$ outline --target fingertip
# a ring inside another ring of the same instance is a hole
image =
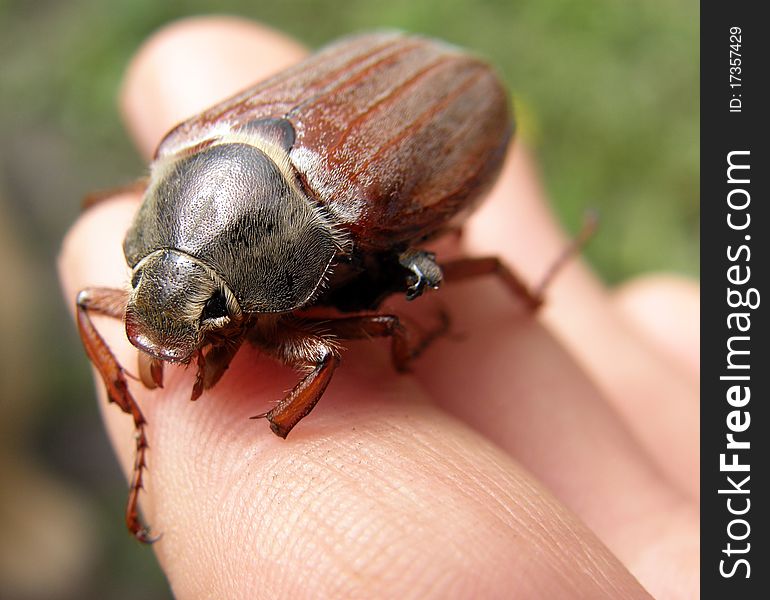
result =
[[[683,368],[690,374],[697,377],[699,373],[700,310],[699,287],[698,283],[691,279],[675,275],[662,273],[645,275],[628,281],[613,293],[613,301],[624,318],[642,335],[657,348],[671,356]]]
[[[239,18],[224,16],[205,16],[178,20],[164,27],[151,36],[138,51],[127,69],[120,96],[120,107],[130,134],[144,156],[149,157],[165,132],[180,121],[251,84],[267,77],[300,60],[305,54],[304,48],[293,40],[263,25]]]
[[[302,597],[307,596],[408,597],[430,589],[434,596],[501,597],[513,583],[525,598],[563,597],[579,588],[579,597],[615,598],[620,585],[628,597],[646,597],[628,572],[586,528],[495,447],[429,403],[412,403],[403,398],[413,386],[406,377],[385,380],[365,394],[371,367],[362,362],[335,380],[331,395],[359,396],[359,402],[347,405],[328,397],[286,441],[250,426],[254,400],[232,396],[254,372],[248,355],[232,368],[241,375],[222,381],[204,402],[192,405],[179,394],[154,403],[151,476],[153,487],[149,514],[165,538],[155,549],[178,597]],[[274,366],[264,363],[255,379],[261,382]]]
[[[66,298],[74,300],[78,290],[90,286],[101,286],[122,287],[126,279],[127,268],[122,252],[122,239],[141,198],[138,192],[131,192],[117,195],[87,210],[75,223],[65,235],[57,260],[59,276]]]

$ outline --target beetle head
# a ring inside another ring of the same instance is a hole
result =
[[[237,323],[241,316],[241,310],[237,301],[227,285],[210,269],[196,259],[176,250],[160,250],[152,253],[134,267],[132,279],[132,286],[126,312],[126,333],[132,344],[158,359],[175,362],[187,362],[204,342],[207,334],[224,329]]]

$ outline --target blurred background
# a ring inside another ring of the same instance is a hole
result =
[[[426,0],[335,0],[178,0],[173,2],[76,0],[0,0],[0,274],[4,287],[0,327],[0,599],[167,598],[171,595],[150,551],[129,539],[121,519],[127,488],[102,432],[88,366],[55,279],[55,260],[63,234],[78,215],[80,199],[89,191],[132,181],[145,169],[123,132],[116,108],[116,94],[125,66],[144,38],[163,24],[180,17],[216,11],[253,18],[288,32],[313,48],[349,32],[378,27],[396,27],[437,36],[478,51],[497,66],[513,94],[520,123],[519,135],[533,148],[540,161],[548,191],[566,228],[577,231],[586,206],[600,209],[602,229],[585,253],[596,268],[611,284],[648,270],[665,270],[698,276],[699,212],[699,7],[693,0]]]

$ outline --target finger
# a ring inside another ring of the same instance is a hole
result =
[[[509,296],[496,282],[477,282],[442,290],[444,302],[463,309],[453,311],[452,330],[460,340],[444,340],[430,348],[424,360],[415,361],[414,370],[421,384],[440,405],[490,438],[548,486],[556,496],[580,516],[655,596],[666,597],[697,570],[698,510],[676,493],[623,425],[578,364],[542,326],[525,314],[513,315]],[[676,578],[661,582],[661,570],[650,562],[647,550],[652,544],[656,548],[655,557],[662,564],[677,564]]]
[[[188,400],[195,372],[180,366],[168,366],[164,390],[145,391],[138,382],[130,385],[148,420],[149,459],[143,505],[147,518],[162,538],[154,545],[176,597],[492,597],[505,597],[514,586],[521,598],[647,598],[647,594],[609,551],[574,517],[499,450],[425,401],[409,378],[390,377],[387,356],[366,346],[341,368],[320,406],[287,441],[280,440],[262,423],[248,420],[291,381],[289,373],[260,358],[250,347],[241,351],[223,381],[194,404]],[[101,204],[87,213],[67,236],[59,262],[66,296],[71,298],[86,284],[118,286],[125,277],[120,241],[138,198],[128,197]],[[98,387],[110,435],[127,472],[131,469],[133,441],[130,419],[106,403],[102,385]],[[99,319],[98,327],[122,364],[130,365],[137,357],[118,321]]]
[[[660,563],[674,564],[696,589],[698,523],[697,508],[676,492],[679,472],[687,470],[681,465],[661,477],[664,465],[653,463],[639,447],[606,398],[606,390],[596,390],[593,373],[584,374],[585,364],[576,352],[570,353],[533,321],[512,310],[510,296],[498,280],[476,281],[441,289],[442,302],[450,307],[454,331],[462,337],[462,344],[436,343],[414,367],[422,383],[450,412],[468,422],[504,448],[553,490],[559,498],[578,513],[650,590],[661,572],[644,554],[653,542]],[[516,198],[536,191],[526,155],[515,150],[502,179]],[[687,437],[665,444],[668,451],[683,456],[697,447],[697,416],[688,423]],[[605,368],[635,373],[637,352],[625,352],[622,347]],[[501,234],[494,229],[512,222],[500,219],[491,223],[487,238]],[[534,249],[544,240],[525,227]],[[659,452],[659,461],[672,460]],[[670,582],[675,590],[682,581]],[[653,589],[665,597],[665,589]],[[611,510],[605,500],[612,497]],[[515,181],[507,178],[516,173]]]
[[[574,260],[565,267],[546,292],[546,304],[542,317],[588,372],[629,428],[673,484],[692,496],[698,494],[698,471],[697,431],[692,424],[698,422],[697,393],[680,371],[638,339],[636,332],[616,313],[607,292],[580,260]],[[515,147],[499,181],[490,197],[470,220],[464,240],[469,251],[475,255],[499,254],[530,282],[537,282],[553,260],[569,243],[549,210],[533,164],[525,148]]]
[[[180,21],[149,39],[142,47],[131,63],[125,78],[120,102],[127,128],[144,157],[150,157],[164,134],[180,121],[194,115],[218,101],[299,61],[306,54],[302,46],[290,39],[254,22],[230,17],[197,17]],[[154,60],[158,56],[163,56],[163,61]]]
[[[691,280],[671,275],[648,275],[631,280],[613,292],[613,301],[619,311],[639,333],[659,351],[669,357],[691,380],[694,386],[698,385],[700,358],[700,312],[699,289],[697,283]]]

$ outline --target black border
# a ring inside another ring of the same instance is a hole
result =
[[[770,24],[759,15],[763,2],[731,1],[701,3],[701,373],[701,581],[703,598],[770,598],[770,534],[768,530],[768,472],[770,428],[768,418],[770,366],[768,356],[770,289],[768,285],[770,225],[767,206],[770,201],[770,162],[768,156],[770,129],[766,116],[770,108],[767,81],[768,77]],[[727,259],[727,246],[743,244],[747,232],[751,237],[751,279],[747,286],[758,288],[761,304],[751,312],[750,349],[751,400],[745,408],[750,413],[751,423],[742,438],[750,440],[751,448],[741,453],[741,461],[750,463],[751,472],[731,475],[752,476],[749,482],[751,507],[744,517],[750,524],[750,551],[744,555],[752,566],[749,579],[741,567],[733,578],[725,578],[719,573],[720,560],[729,558],[722,552],[728,542],[727,527],[732,517],[725,506],[728,495],[717,493],[728,486],[725,473],[720,471],[720,454],[726,452],[727,414],[735,409],[726,402],[727,383],[719,379],[726,372],[726,339],[736,333],[727,329],[727,316],[731,310],[727,304],[727,268],[734,263]],[[727,194],[732,187],[727,182],[727,154],[732,150],[750,150],[750,183],[745,186],[751,196],[751,223],[748,229],[739,233],[727,227]],[[739,91],[743,106],[740,113],[730,112],[729,102],[735,90],[729,86],[730,29],[733,25],[741,28],[742,85]]]

